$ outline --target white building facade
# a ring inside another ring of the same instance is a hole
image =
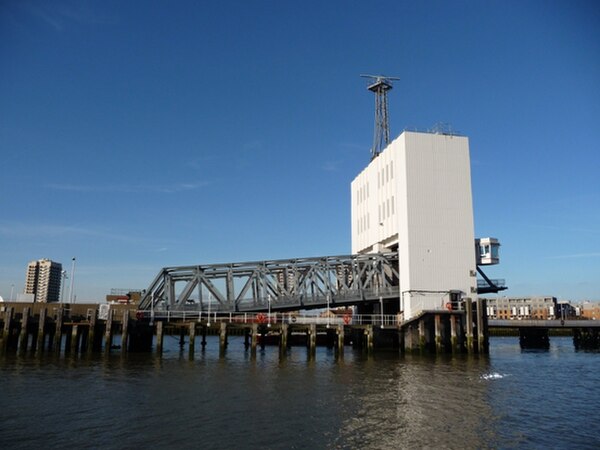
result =
[[[46,259],[42,259],[37,261],[31,261],[28,265],[26,274],[25,289],[25,293],[29,298],[33,297],[33,301],[38,302],[58,302],[61,288],[61,282],[62,264]]]
[[[400,295],[399,304],[405,320],[413,317],[421,311],[444,308],[449,301],[476,295],[476,261],[468,137],[463,136],[405,131],[383,151],[353,180],[351,187],[352,253],[367,253],[395,250],[399,253]]]

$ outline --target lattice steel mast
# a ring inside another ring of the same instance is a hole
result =
[[[390,140],[387,92],[392,89],[392,80],[399,80],[399,78],[380,75],[375,75],[361,74],[360,76],[364,78],[369,78],[374,81],[368,85],[367,89],[375,93],[375,121],[373,145],[371,151],[372,160],[378,156],[381,151],[388,145]]]

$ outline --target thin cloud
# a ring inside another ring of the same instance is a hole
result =
[[[564,255],[550,256],[549,259],[572,259],[587,258],[591,258],[600,257],[600,252],[593,252],[591,253],[586,253],[574,254]]]
[[[340,161],[326,161],[321,165],[321,169],[324,171],[331,172],[335,172],[339,170],[339,167],[341,163]]]
[[[0,222],[0,236],[15,238],[37,238],[41,237],[50,238],[56,238],[64,236],[72,237],[79,236],[98,238],[128,242],[142,242],[145,240],[138,236],[115,233],[109,230],[92,227],[87,227],[76,225],[48,224],[28,224],[18,223]]]
[[[264,143],[260,140],[255,140],[251,141],[248,141],[242,144],[242,149],[245,151],[253,151],[260,150],[264,148]]]
[[[208,182],[190,182],[188,183],[177,183],[170,185],[85,185],[63,184],[52,183],[45,186],[55,190],[76,192],[85,193],[177,193],[199,189],[209,184]]]
[[[340,142],[338,145],[339,147],[352,149],[363,150],[369,150],[369,148],[357,143],[349,142]]]
[[[63,29],[63,25],[61,20],[53,14],[47,12],[43,9],[35,5],[26,2],[25,6],[29,13],[34,16],[40,19],[56,31],[60,33]]]
[[[36,5],[30,2],[23,2],[22,5],[26,13],[37,18],[58,32],[62,32],[69,23],[86,24],[113,25],[118,21],[113,17],[109,17],[92,10],[89,3],[83,2],[73,2],[69,4],[54,2],[47,2]]]

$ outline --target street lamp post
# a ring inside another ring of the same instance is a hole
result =
[[[72,260],[71,282],[70,282],[69,303],[73,303],[75,297],[74,294],[74,288],[75,268],[75,263],[76,259],[74,256]]]
[[[155,316],[154,311],[155,293],[153,290],[151,297],[151,320],[150,325],[153,325],[154,323],[154,318]]]
[[[211,307],[211,303],[212,297],[211,293],[209,293],[208,298],[208,312],[207,327],[211,327],[210,318],[211,310],[210,312]]]
[[[331,327],[330,326],[330,294],[328,293],[326,297],[327,305],[327,328]]]
[[[66,270],[62,270],[61,273],[62,277],[61,290],[61,303],[64,303],[64,297],[66,289],[65,282],[66,279],[68,278]]]
[[[272,295],[268,294],[268,322],[267,327],[271,327],[271,296]]]
[[[381,328],[384,328],[384,324],[383,309],[383,300],[381,295],[379,298],[380,306],[380,310],[381,324]]]

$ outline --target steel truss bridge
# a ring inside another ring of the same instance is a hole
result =
[[[294,259],[175,267],[164,267],[143,293],[139,307],[141,311],[157,310],[178,311],[203,311],[219,313],[242,312],[290,311],[294,310],[344,306],[399,298],[398,252]]]

